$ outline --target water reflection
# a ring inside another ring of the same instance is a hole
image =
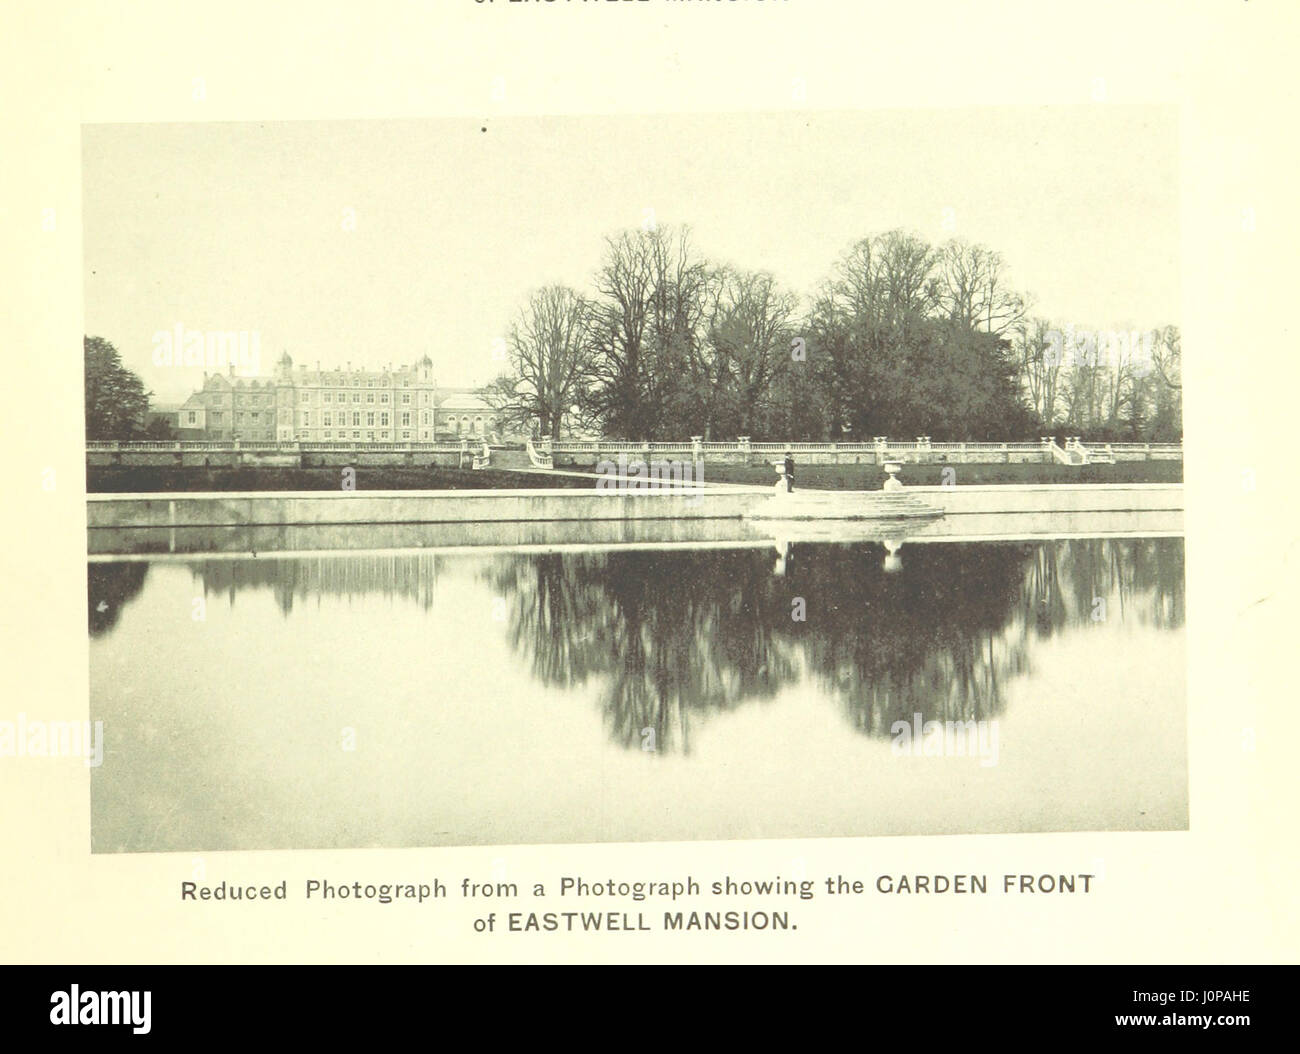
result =
[[[734,836],[815,834],[1180,825],[1185,822],[1180,651],[1185,606],[1181,537],[999,542],[824,545],[475,555],[391,554],[169,559],[89,565],[92,717],[106,716],[107,763],[92,774],[95,851]],[[881,768],[894,722],[1023,718],[998,777],[1042,789],[1081,750],[1089,752],[1080,787],[1110,796],[1102,805],[1067,787],[1033,808],[1004,801],[966,817],[862,816],[861,795],[904,793],[895,769]],[[364,727],[369,761],[339,757],[338,728]],[[1171,770],[1140,782],[1123,752],[1167,759]],[[669,788],[686,812],[669,820],[654,810]],[[760,819],[742,799],[781,790]],[[168,641],[167,663],[146,661],[148,641]],[[205,601],[207,623],[191,624],[193,597]],[[1168,685],[1152,704],[1148,675]],[[1099,765],[1122,773],[1098,784]],[[1160,802],[1133,799],[1161,786]],[[1105,666],[1115,683],[1092,685]],[[788,790],[816,773],[816,787]],[[368,816],[339,829],[338,816]]]
[[[149,566],[144,563],[93,563],[88,566],[88,595],[89,633],[92,638],[101,636],[112,630],[117,623],[125,605],[138,595],[143,587]]]
[[[1111,619],[1168,628],[1181,626],[1183,617],[1182,540],[1161,538],[911,546],[905,574],[898,574],[898,545],[786,546],[784,557],[768,551],[689,554],[630,552],[568,558],[519,556],[497,559],[485,575],[495,590],[510,597],[510,641],[544,683],[565,686],[603,677],[603,706],[614,740],[628,747],[642,747],[651,729],[659,750],[689,749],[689,716],[770,697],[784,684],[808,674],[840,698],[854,728],[885,737],[896,719],[981,720],[1002,711],[1004,682],[1029,670],[1029,637]]]
[[[562,689],[596,683],[612,740],[627,748],[689,752],[691,717],[770,698],[782,687],[806,676],[839,698],[854,729],[885,737],[896,720],[980,720],[1002,712],[1004,683],[1031,670],[1029,641],[1064,629],[1114,620],[1160,628],[1180,628],[1184,615],[1182,539],[1154,538],[908,546],[906,574],[900,574],[899,544],[787,545],[782,556],[767,548],[689,551],[614,551],[596,554],[522,554],[489,558],[478,574],[504,605],[509,643],[539,682]],[[188,565],[205,598],[224,597],[233,609],[241,592],[267,591],[285,617],[299,604],[371,596],[409,601],[430,611],[443,556],[379,555],[339,558],[262,558],[192,562]],[[143,588],[147,563],[90,564],[90,631],[93,638],[112,631],[123,606]]]

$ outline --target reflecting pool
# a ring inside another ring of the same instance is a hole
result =
[[[505,547],[458,552],[164,553],[89,562],[91,719],[104,721],[104,764],[92,771],[92,844],[96,852],[445,845],[1187,828],[1183,538],[1139,537],[778,545],[736,537],[706,548],[688,539],[660,548],[600,544],[569,552]]]

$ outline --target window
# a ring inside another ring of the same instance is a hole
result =
[[[422,415],[422,423],[426,425],[430,424],[430,413],[426,410]]]
[[[367,380],[367,387],[374,388],[375,382],[373,378]]]
[[[332,400],[332,393],[328,391],[323,393],[323,402],[329,404]]]
[[[359,412],[352,412],[352,423],[354,427],[360,426],[360,416],[361,416]]]
[[[360,404],[361,400],[361,393],[358,391],[354,391],[352,401],[355,404]]]
[[[366,437],[368,441],[374,441],[375,436],[373,431],[368,431]]]
[[[403,412],[401,415],[401,422],[402,426],[407,427],[410,425],[411,421],[410,422],[411,414],[408,412]]]
[[[302,415],[302,426],[310,426],[310,413],[305,411]]]
[[[305,404],[309,402],[310,399],[309,392],[303,391],[300,396],[300,401]]]
[[[188,424],[195,424],[197,417],[196,412],[192,411],[188,411]]]
[[[402,438],[409,440],[410,438],[410,431],[402,431]]]
[[[380,422],[383,427],[388,427],[389,423],[389,415],[386,411],[381,414],[381,422]]]
[[[360,439],[360,431],[352,431],[352,439]]]
[[[402,405],[409,406],[411,401],[410,397],[410,393],[402,393]]]
[[[327,440],[331,438],[331,430],[326,429],[323,434],[324,438]]]
[[[380,400],[381,404],[389,404],[389,393],[385,392],[381,393]]]
[[[221,424],[223,419],[223,413],[220,411],[214,411],[212,414],[213,424]]]
[[[372,392],[368,392],[366,400],[368,404],[375,404],[375,394]]]
[[[420,398],[421,405],[427,406],[429,401],[429,392],[424,390],[421,394],[421,400]]]
[[[250,415],[250,423],[255,424],[259,423],[259,412],[252,412]]]

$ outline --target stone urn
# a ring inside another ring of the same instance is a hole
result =
[[[902,468],[902,464],[897,461],[886,461],[883,466],[884,471],[889,475],[883,485],[883,489],[887,491],[902,489],[903,485],[896,477]]]

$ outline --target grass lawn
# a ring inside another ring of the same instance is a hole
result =
[[[318,468],[267,467],[203,468],[167,466],[88,466],[87,493],[163,493],[218,491],[305,491],[342,489],[342,467]],[[953,469],[955,485],[1058,483],[1182,483],[1182,463],[1176,460],[1081,466],[1035,464],[905,465],[899,477],[907,485],[942,485],[944,468]],[[446,467],[357,466],[355,478],[356,490],[457,489],[475,490],[537,488],[586,489],[594,486],[594,470],[583,470],[583,476],[539,474],[501,470],[478,471]],[[887,475],[877,466],[796,465],[796,486],[803,489],[848,490],[879,489]],[[774,485],[777,477],[771,467],[704,464],[703,483],[737,483],[768,487]]]
[[[1103,465],[1069,466],[1054,464],[905,464],[898,478],[906,485],[940,486],[945,482],[944,469],[952,469],[951,483],[958,485],[1089,483],[1182,483],[1181,461],[1140,461]],[[797,488],[820,490],[872,490],[881,488],[888,475],[877,465],[799,465],[796,459],[795,478]],[[705,463],[701,479],[705,483],[734,483],[774,487],[777,478],[774,469],[766,465],[748,466]]]
[[[225,468],[205,468],[165,466],[87,466],[87,493],[127,493],[233,491],[310,491],[341,490],[343,467],[311,468],[245,466]],[[355,490],[379,490],[571,488],[589,488],[594,484],[584,479],[506,471],[478,471],[448,467],[358,466],[355,470]]]

